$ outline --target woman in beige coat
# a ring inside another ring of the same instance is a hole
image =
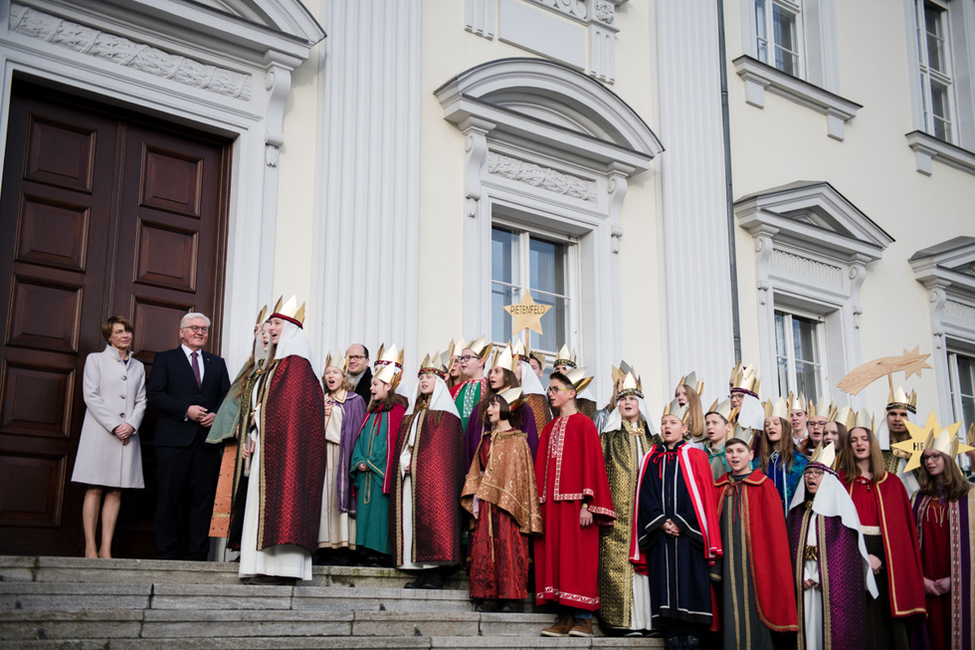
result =
[[[87,409],[82,429],[72,480],[87,487],[82,511],[86,545],[85,554],[88,558],[111,558],[111,543],[120,506],[122,488],[144,488],[140,442],[137,435],[146,407],[145,372],[142,363],[131,356],[133,326],[125,317],[112,316],[102,325],[102,334],[108,344],[103,352],[90,354],[86,360],[84,371],[84,399]],[[102,525],[101,546],[96,545],[96,532],[100,509]]]

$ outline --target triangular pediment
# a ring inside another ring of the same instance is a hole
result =
[[[927,284],[940,284],[945,287],[951,286],[956,291],[962,292],[970,298],[975,300],[975,237],[959,236],[917,251],[909,260],[918,281]]]
[[[214,10],[257,25],[311,42],[318,42],[324,37],[324,33],[314,17],[299,0],[280,0],[273,2],[266,0],[198,0],[199,4]]]
[[[735,202],[735,211],[740,225],[754,235],[764,232],[772,235],[773,239],[787,241],[806,247],[819,246],[821,250],[842,257],[857,255],[865,257],[867,261],[878,259],[884,250],[893,242],[893,238],[826,181],[797,181],[789,184],[746,195]]]

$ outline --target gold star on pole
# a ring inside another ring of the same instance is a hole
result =
[[[904,349],[902,355],[878,358],[861,365],[850,372],[836,385],[846,392],[856,395],[865,387],[877,379],[887,376],[892,386],[892,375],[896,372],[903,371],[906,379],[915,374],[921,377],[921,370],[933,368],[925,361],[932,355],[919,353],[919,346],[912,351]]]
[[[512,317],[513,334],[519,332],[525,329],[529,329],[543,335],[541,323],[541,318],[553,307],[550,305],[536,304],[533,299],[529,291],[524,291],[520,303],[504,306],[504,308]]]
[[[942,429],[933,410],[932,410],[924,427],[919,426],[909,422],[904,422],[911,436],[908,440],[892,444],[892,447],[912,455],[906,466],[904,471],[911,471],[921,466],[921,455],[925,449],[925,444],[929,434],[936,439],[943,431],[947,430],[949,440],[955,436],[962,423],[958,422],[948,426],[946,429]]]

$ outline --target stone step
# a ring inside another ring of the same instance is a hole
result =
[[[218,611],[155,610],[137,611],[87,611],[79,612],[15,610],[0,612],[0,637],[3,647],[34,641],[60,641],[67,644],[110,640],[113,649],[137,642],[143,647],[156,647],[149,642],[165,642],[177,647],[252,647],[253,639],[285,639],[302,648],[308,638],[328,645],[340,640],[346,643],[367,643],[364,639],[382,637],[381,647],[400,647],[397,640],[436,639],[466,639],[468,645],[440,645],[432,647],[535,647],[535,640],[548,642],[537,647],[561,647],[539,636],[540,630],[551,622],[551,617],[543,614],[438,613],[421,615],[404,612],[336,612],[224,610]],[[599,647],[631,647],[655,640],[597,637],[592,640],[571,638],[576,647],[588,647],[590,641],[601,640],[613,643]],[[321,647],[361,647],[341,644]],[[429,647],[409,645],[402,647]]]
[[[598,637],[590,638],[556,638],[536,637],[519,639],[515,646],[510,638],[494,637],[361,637],[251,637],[246,638],[113,639],[109,644],[103,639],[20,640],[3,644],[5,650],[104,650],[109,647],[113,650],[232,650],[342,649],[357,650],[431,649],[435,648],[493,650],[568,648],[664,648],[663,639],[633,639]]]
[[[85,558],[0,556],[0,579],[5,581],[69,582],[162,583],[185,584],[240,584],[237,563],[227,563],[126,559],[89,559]],[[402,588],[414,575],[391,568],[345,566],[315,566],[313,570],[313,579],[302,583],[320,586],[343,585],[380,588]],[[469,590],[469,583],[464,571],[456,571],[445,584],[445,589]]]

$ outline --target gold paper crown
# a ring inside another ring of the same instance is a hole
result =
[[[268,308],[265,304],[259,312],[255,325],[262,325],[265,321],[267,317]]]
[[[444,354],[445,358],[449,359],[455,356],[457,343],[453,338],[449,344]]]
[[[913,388],[909,396],[902,387],[898,387],[896,391],[892,390],[889,391],[888,402],[886,409],[888,411],[894,409],[903,409],[908,411],[913,414],[916,414],[916,409],[917,397],[916,392]]]
[[[618,400],[631,395],[636,395],[639,399],[644,397],[642,390],[642,381],[633,375],[631,371],[624,375],[619,383],[619,388],[617,394]]]
[[[528,353],[522,340],[518,339],[511,348],[512,357],[519,363],[522,361],[528,361]]]
[[[522,395],[522,388],[516,386],[504,390],[496,394],[508,404],[510,410],[514,410],[523,400],[521,399]]]
[[[441,354],[440,362],[445,369],[445,371],[449,371],[451,366],[451,362],[453,355],[451,350],[447,350]]]
[[[704,382],[697,379],[696,372],[693,372],[681,378],[677,387],[685,385],[689,386],[696,391],[699,396],[702,394],[704,386]]]
[[[934,430],[929,431],[924,444],[924,450],[935,450],[944,453],[954,460],[959,453],[966,453],[975,449],[974,447],[962,443],[958,435],[953,435],[952,426],[944,429],[935,436]],[[970,426],[969,435],[973,431]]]
[[[764,405],[765,407],[765,415],[766,419],[773,417],[781,418],[788,421],[789,415],[788,402],[792,400],[792,394],[790,393],[787,399],[780,397],[774,404],[771,399],[767,400]]]
[[[349,359],[345,353],[340,351],[332,352],[330,351],[326,357],[325,368],[332,367],[336,367],[341,369],[343,373],[347,373],[348,369],[348,363]],[[341,365],[339,365],[339,361],[341,358]]]
[[[499,347],[495,353],[490,367],[501,367],[515,373],[519,362],[514,357],[510,346],[506,345],[503,347]]]
[[[857,427],[868,429],[871,432],[875,432],[874,423],[874,419],[873,417],[866,408],[856,413],[855,421],[854,419],[852,426],[848,425],[848,430]]]
[[[810,418],[816,416],[825,416],[828,422],[832,419],[836,411],[836,407],[832,405],[828,399],[824,397],[817,402],[809,400],[807,414]]]
[[[283,296],[279,298],[269,318],[278,317],[287,320],[300,327],[303,327],[303,321],[305,317],[305,302],[298,308],[296,295],[292,295],[287,301],[282,304]]]
[[[574,353],[570,351],[568,347],[564,344],[557,353],[555,361],[553,365],[557,366],[559,365],[563,365],[573,369],[577,368],[576,357]]]
[[[729,384],[733,386],[735,383],[737,377],[742,368],[742,362],[738,361],[732,370],[730,376],[729,380]]]
[[[442,379],[446,377],[447,369],[444,363],[443,358],[439,352],[435,352],[433,355],[427,354],[423,359],[420,365],[417,376],[427,373],[434,373]]]
[[[402,376],[402,371],[404,359],[404,351],[398,351],[395,344],[386,350],[383,343],[380,348],[374,365],[375,371],[374,377],[384,382],[391,384],[395,388],[398,384]]]
[[[488,342],[484,335],[473,340],[464,347],[464,349],[470,349],[483,360],[486,361],[492,348],[492,343]]]
[[[837,411],[833,413],[829,420],[843,425],[849,428],[849,422],[852,420],[855,424],[856,413],[852,410],[850,406],[844,406]]]
[[[531,350],[533,351],[529,351],[528,356],[535,359],[539,365],[543,370],[546,366],[546,359],[544,353],[537,351]]]
[[[586,367],[582,367],[580,368],[574,368],[567,373],[566,376],[573,385],[577,395],[583,391],[590,384],[594,377],[585,377]]]
[[[824,446],[820,445],[816,447],[810,459],[810,464],[818,464],[835,474],[833,470],[836,458],[835,447],[834,443],[830,442]]]
[[[975,423],[970,424],[967,434],[967,440],[969,445],[975,446]]]
[[[734,438],[742,441],[751,449],[752,440],[754,435],[754,430],[750,428],[742,428],[736,422],[730,436],[727,439],[725,443],[727,446],[727,442]]]
[[[665,406],[662,416],[674,416],[681,420],[686,425],[689,414],[689,410],[686,404],[681,406],[676,398]]]
[[[802,395],[795,396],[790,392],[788,396],[788,409],[790,413],[794,410],[805,412],[807,407],[806,401]]]
[[[732,406],[730,398],[727,398],[719,403],[716,399],[706,413],[715,413],[723,417],[726,421],[731,422],[733,418],[733,415],[737,415],[737,411]]]
[[[736,375],[731,392],[740,392],[752,395],[757,398],[760,385],[760,373],[753,366],[742,366]]]

